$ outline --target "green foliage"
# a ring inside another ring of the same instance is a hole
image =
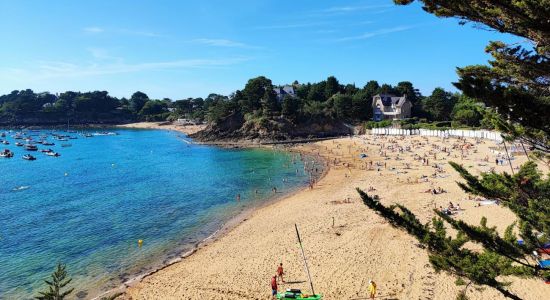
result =
[[[166,102],[158,100],[148,100],[143,106],[139,113],[139,115],[147,121],[161,121],[166,119],[169,114],[168,111],[168,106]]]
[[[334,76],[331,76],[327,78],[325,86],[325,98],[327,99],[340,92],[342,90],[338,81]]]
[[[149,98],[145,93],[138,91],[133,94],[132,95],[129,101],[130,107],[135,113],[140,112],[143,107],[148,100],[149,102]]]
[[[372,96],[369,96],[367,92],[361,90],[353,94],[352,98],[351,111],[351,115],[352,119],[357,121],[368,120],[372,119],[373,112],[372,107]]]
[[[506,290],[507,282],[499,281],[497,277],[512,275],[526,277],[536,277],[541,275],[536,266],[528,264],[525,259],[527,248],[518,245],[515,241],[509,242],[501,238],[494,228],[488,228],[483,221],[480,226],[472,226],[462,221],[456,220],[441,212],[434,211],[438,217],[433,219],[430,223],[422,224],[411,211],[399,204],[386,207],[362,191],[357,189],[365,205],[372,209],[388,221],[391,225],[404,230],[415,237],[430,252],[429,259],[436,271],[446,271],[469,280],[475,284],[492,286],[504,295],[513,299],[521,299]],[[485,248],[481,251],[473,251],[463,246],[468,242],[478,243]],[[455,238],[448,234],[444,222],[452,226],[458,233]]]
[[[548,88],[550,75],[550,31],[548,27],[548,16],[550,12],[550,0],[476,0],[468,1],[422,0],[424,10],[442,17],[455,17],[461,20],[461,23],[472,22],[490,29],[524,38],[525,42],[508,45],[499,41],[491,42],[485,49],[493,58],[488,65],[477,65],[458,68],[459,81],[454,85],[466,95],[483,102],[489,107],[495,108],[502,120],[510,121],[510,125],[497,128],[504,131],[513,138],[520,139],[543,152],[550,152],[550,123],[547,119],[550,108],[550,93]],[[394,0],[400,4],[410,4],[412,0]]]
[[[508,283],[498,280],[503,276],[549,278],[550,270],[541,268],[528,259],[532,252],[550,240],[550,179],[541,174],[533,161],[524,164],[516,175],[485,173],[478,177],[472,175],[461,165],[450,163],[466,182],[458,183],[466,192],[498,200],[515,214],[518,222],[507,227],[503,238],[492,228],[487,227],[486,219],[482,219],[480,226],[473,226],[438,212],[439,219],[434,219],[432,226],[420,224],[414,215],[402,206],[386,207],[359,191],[366,205],[376,211],[393,225],[410,233],[426,246],[430,254],[430,260],[435,269],[446,271],[467,279],[476,284],[494,287],[507,298],[521,299],[507,290]],[[494,0],[456,1],[422,0],[424,10],[441,17],[458,17],[462,23],[471,21],[493,29],[523,37],[532,42],[533,49],[525,49],[520,45],[506,45],[501,42],[492,42],[485,50],[494,57],[489,66],[470,66],[458,69],[459,82],[455,84],[467,96],[494,108],[483,113],[483,119],[479,120],[471,103],[460,104],[454,109],[453,120],[462,124],[480,123],[484,127],[496,128],[507,133],[507,140],[518,139],[526,142],[541,153],[550,153],[548,112],[550,108],[548,81],[550,77],[550,32],[547,25],[550,4],[547,0],[499,1]],[[444,91],[435,92],[422,102],[426,110],[436,119],[444,119],[445,104],[449,98]],[[444,221],[458,232],[456,238],[447,235],[441,225]],[[474,252],[461,247],[467,241],[480,245],[483,250]],[[524,241],[523,245],[518,244],[514,229]],[[399,4],[410,4],[413,0],[394,0]],[[461,300],[466,294],[459,295]]]
[[[266,89],[262,98],[261,99],[261,103],[264,115],[270,117],[276,116],[280,111],[279,103],[278,103],[275,92],[271,89]]]
[[[51,277],[51,281],[45,280],[45,282],[48,286],[48,290],[44,292],[39,292],[40,296],[37,296],[36,299],[41,300],[62,300],[66,298],[66,297],[73,292],[74,288],[62,291],[72,280],[68,275],[66,271],[66,266],[58,262],[56,270],[52,273]]]
[[[224,100],[216,102],[208,108],[207,117],[208,122],[218,123],[219,122],[238,110],[238,106],[235,102],[231,101],[222,101]]]
[[[284,97],[282,104],[282,115],[286,118],[295,121],[298,119],[300,112],[302,104],[300,98],[294,97],[288,95]]]
[[[332,98],[333,102],[333,107],[334,113],[337,119],[343,120],[347,120],[350,119],[352,110],[352,98],[348,95],[337,93],[339,94],[335,94]]]
[[[273,92],[273,86],[271,80],[263,76],[260,76],[249,80],[245,86],[242,92],[242,99],[239,100],[239,104],[242,111],[246,113],[262,108],[262,98],[268,94],[268,98],[263,100],[269,100],[269,98]]]
[[[379,128],[383,128],[392,125],[392,120],[384,120],[380,121],[371,121],[365,122],[364,126],[365,126],[366,129]]]
[[[435,88],[430,97],[423,98],[422,104],[423,110],[427,112],[432,120],[441,121],[445,121],[450,119],[450,115],[456,101],[456,97],[450,93],[445,91],[441,88]]]
[[[453,127],[467,126],[472,127],[479,127],[483,118],[484,109],[483,104],[475,102],[474,100],[464,96],[459,98],[459,102],[455,105],[451,114],[453,125]]]

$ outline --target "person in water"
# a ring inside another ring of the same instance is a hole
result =
[[[369,280],[368,290],[369,292],[370,299],[374,299],[375,297],[377,287],[375,282],[371,280]]]
[[[271,281],[272,295],[272,299],[276,299],[278,286],[277,285],[277,277],[276,275],[272,277]]]
[[[283,265],[281,262],[277,269],[276,275],[280,278],[282,283],[286,283],[285,282],[283,278],[284,271],[283,269]]]

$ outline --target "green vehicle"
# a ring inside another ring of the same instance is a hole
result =
[[[322,299],[322,295],[308,295],[303,293],[299,290],[295,289],[290,289],[286,291],[287,292],[277,294],[277,299],[284,300],[291,300],[295,299],[308,300],[320,300]]]

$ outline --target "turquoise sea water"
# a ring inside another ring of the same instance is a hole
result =
[[[278,192],[288,192],[307,184],[308,179],[298,155],[279,151],[257,150],[234,150],[187,144],[180,133],[151,130],[117,130],[118,136],[99,136],[61,142],[50,139],[56,146],[38,146],[42,148],[51,148],[61,153],[60,157],[50,157],[38,152],[32,152],[37,161],[24,161],[21,156],[30,152],[15,146],[15,140],[8,135],[9,145],[0,145],[0,149],[8,148],[16,153],[12,159],[0,158],[0,299],[29,299],[44,287],[43,279],[47,279],[58,261],[65,263],[73,280],[74,294],[84,298],[95,297],[100,291],[115,287],[134,276],[159,266],[191,248],[241,211],[263,203],[273,196],[272,187],[276,187]],[[71,143],[73,147],[61,148],[60,143]],[[235,201],[238,193],[242,196],[240,202]],[[143,239],[143,246],[139,248],[137,242]]]

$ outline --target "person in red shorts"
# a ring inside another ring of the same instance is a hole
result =
[[[281,279],[282,283],[286,283],[285,282],[283,278],[283,276],[284,272],[283,267],[281,262],[277,269],[276,274],[280,279]]]
[[[276,299],[278,286],[277,285],[277,277],[276,275],[272,277],[271,281],[272,295],[272,299]]]

